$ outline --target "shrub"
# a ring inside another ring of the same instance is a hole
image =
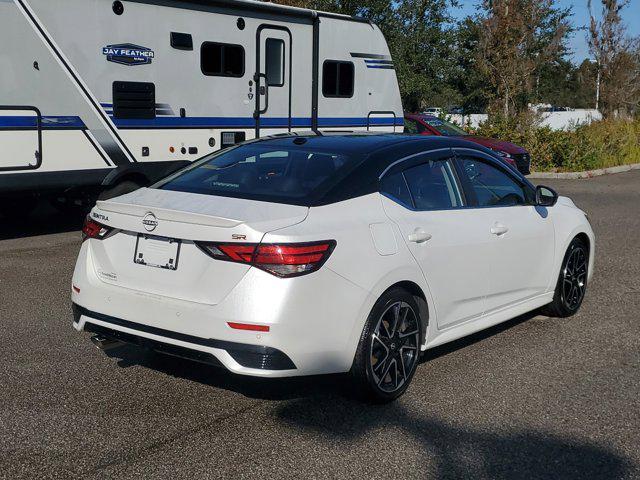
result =
[[[606,120],[579,126],[569,131],[553,130],[548,127],[537,126],[534,118],[530,115],[526,117],[518,117],[506,119],[496,116],[479,126],[473,133],[512,142],[525,148],[530,152],[532,161],[532,171],[581,171],[627,164],[640,163],[640,120],[629,121],[621,120]]]

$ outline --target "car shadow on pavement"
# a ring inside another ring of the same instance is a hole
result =
[[[395,432],[392,437],[397,437],[398,431],[413,437],[424,451],[424,461],[436,469],[428,471],[433,478],[444,479],[479,478],[502,479],[615,479],[626,477],[633,467],[629,461],[604,446],[579,440],[531,430],[503,429],[496,428],[476,429],[443,421],[438,418],[412,414],[403,405],[402,400],[391,404],[364,407],[358,402],[335,401],[325,398],[292,401],[280,406],[277,411],[278,418],[288,427],[346,444],[353,444],[364,438],[376,438],[376,433],[382,430]],[[404,435],[395,447],[404,451],[401,444],[411,440]],[[388,455],[398,455],[397,451],[390,449]]]
[[[186,379],[217,388],[234,391],[250,398],[269,400],[290,400],[317,396],[336,395],[347,398],[353,397],[347,376],[339,374],[275,379],[248,377],[231,373],[224,369],[142,349],[132,346],[124,345],[104,352],[110,357],[118,360],[118,365],[124,368],[135,365],[153,369],[174,377]],[[429,350],[421,358],[422,363],[454,352],[506,330],[535,317],[536,313],[532,312],[466,337]]]
[[[289,428],[316,435],[329,441],[353,443],[383,429],[403,432],[405,442],[412,438],[418,442],[430,467],[435,466],[434,478],[445,479],[473,478],[510,479],[615,479],[627,477],[634,468],[630,461],[605,446],[579,439],[532,430],[524,430],[512,427],[471,428],[418,413],[408,405],[405,397],[386,405],[365,404],[353,398],[344,375],[329,375],[284,379],[263,379],[234,375],[225,370],[128,346],[123,346],[107,351],[109,356],[118,360],[118,365],[124,368],[135,365],[151,368],[169,375],[236,392],[247,397],[266,400],[284,401],[276,405],[274,416]],[[425,356],[426,361],[452,353],[534,318],[534,312],[454,342],[429,350]]]

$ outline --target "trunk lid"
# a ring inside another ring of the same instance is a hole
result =
[[[302,222],[308,214],[308,207],[166,190],[144,188],[107,201],[99,201],[90,214],[95,221],[120,230],[102,241],[91,240],[91,257],[97,274],[102,282],[150,294],[165,296],[198,303],[218,304],[234,287],[249,269],[249,265],[216,260],[205,254],[194,242],[199,241],[233,243],[259,243],[266,233]],[[165,257],[174,261],[164,264]],[[163,264],[164,268],[150,265]]]

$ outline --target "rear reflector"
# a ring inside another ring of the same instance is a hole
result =
[[[274,244],[241,244],[198,243],[198,246],[210,256],[216,259],[241,263],[249,264],[282,278],[291,277],[307,274],[318,270],[330,256],[337,243],[333,240],[308,243]]]
[[[266,325],[244,324],[245,323],[226,322],[230,327],[234,329],[243,330],[263,332],[270,332],[270,327]]]
[[[113,231],[113,229],[100,223],[93,220],[88,216],[85,219],[84,224],[82,228],[82,240],[91,239],[103,239],[107,237],[109,233]]]

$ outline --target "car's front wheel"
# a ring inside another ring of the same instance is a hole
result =
[[[559,276],[557,282],[553,302],[542,308],[542,313],[552,317],[568,317],[574,315],[579,309],[586,293],[588,272],[589,256],[589,251],[587,246],[583,240],[576,236],[571,242],[565,254]]]
[[[374,306],[368,318],[359,342],[351,372],[357,394],[366,400],[381,403],[392,401],[402,395],[408,387],[418,365],[422,332],[422,328],[418,305],[412,295],[399,288],[394,288],[384,293]]]

